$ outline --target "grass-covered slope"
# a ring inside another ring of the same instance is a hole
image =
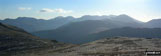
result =
[[[42,48],[48,48],[53,46],[53,42],[48,40],[44,40],[37,37],[33,36],[30,34],[19,28],[13,26],[0,23],[0,56],[2,55],[3,56],[7,55],[10,56],[12,52],[13,53],[17,53],[16,52],[28,50]]]

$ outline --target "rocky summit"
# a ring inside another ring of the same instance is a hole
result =
[[[121,37],[111,37],[113,38],[108,38],[102,39],[88,43],[73,47],[69,48],[60,49],[51,51],[42,55],[36,55],[39,56],[146,56],[145,52],[148,51],[161,51],[161,39],[155,38],[137,38]],[[35,54],[34,56],[36,56]]]

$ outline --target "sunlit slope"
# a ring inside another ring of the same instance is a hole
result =
[[[46,55],[53,56],[51,55],[62,56],[126,56],[124,55],[133,56],[145,56],[144,51],[145,53],[146,49],[149,51],[161,51],[161,39],[155,38],[137,38],[121,37],[115,37],[111,38],[107,38],[94,41],[89,43],[83,44],[79,46],[68,49],[62,51],[54,52],[49,54],[41,55],[44,56],[48,56]]]

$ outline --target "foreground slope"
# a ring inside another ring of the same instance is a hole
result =
[[[37,37],[33,36],[30,34],[19,28],[13,26],[0,23],[0,56],[11,56],[11,54],[17,54],[15,53],[29,50],[36,49],[50,48],[55,47],[53,46],[55,42],[53,42],[48,40],[44,40]]]
[[[95,41],[89,43],[83,44],[79,46],[75,47],[60,51],[54,52],[54,51],[47,54],[41,55],[42,56],[145,56],[144,51],[145,53],[146,49],[149,51],[161,51],[161,39],[155,38],[137,38],[121,37],[113,37],[111,38],[106,38]]]

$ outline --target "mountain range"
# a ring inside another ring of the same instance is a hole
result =
[[[94,55],[101,56],[127,56],[125,55],[132,56],[137,56],[141,55],[144,56],[144,53],[145,49],[148,50],[156,50],[160,51],[161,49],[161,44],[160,46],[161,40],[161,29],[160,25],[161,23],[161,19],[155,19],[148,22],[143,22],[136,20],[129,16],[124,14],[122,15],[114,16],[116,15],[105,16],[96,16],[86,15],[79,18],[75,18],[71,16],[66,17],[62,17],[60,16],[53,19],[47,20],[39,19],[28,17],[19,17],[16,19],[10,19],[0,20],[0,56],[54,56],[96,56]],[[68,43],[73,43],[71,44],[66,44]]]
[[[11,25],[16,26],[25,30],[28,32],[33,32],[43,30],[55,29],[56,28],[70,22],[73,20],[74,20],[74,18],[69,16],[70,17],[64,17],[58,16],[60,17],[57,17],[53,19],[48,20],[38,19],[30,17],[19,17],[15,19],[11,19],[9,18],[4,20],[0,20],[1,23],[3,23]]]
[[[79,18],[75,18],[71,16],[66,17],[58,16],[58,17],[47,20],[42,19],[38,19],[30,17],[19,17],[15,19],[8,18],[4,20],[0,20],[1,23],[3,23],[11,25],[16,26],[25,30],[28,32],[32,32],[45,30],[49,30],[58,28],[64,25],[69,23],[82,21],[91,20],[104,20],[106,19],[116,21],[129,23],[133,23],[136,24],[134,23],[144,24],[143,22],[136,20],[131,17],[130,17],[127,15],[122,14],[122,15],[117,16],[113,15],[107,16],[96,16],[86,15]],[[148,23],[148,25],[150,25],[153,23]]]
[[[115,31],[113,30],[117,29],[115,30],[119,29],[120,32],[123,33],[125,32],[120,30],[125,30],[126,32],[130,34],[131,33],[132,35],[134,31],[132,30],[141,30],[143,33],[147,31],[150,32],[154,29],[159,30],[157,31],[153,31],[158,33],[155,34],[160,37],[161,36],[156,34],[160,34],[160,30],[156,29],[159,28],[160,28],[160,22],[161,19],[155,19],[148,22],[142,22],[137,20],[127,15],[123,14],[121,15],[117,15],[119,16],[114,15],[104,16],[96,16],[86,15],[79,18],[75,18],[71,16],[65,17],[60,16],[52,19],[47,20],[39,19],[28,17],[19,17],[16,19],[9,19],[1,20],[0,22],[7,24],[13,25],[23,29],[32,34],[39,37],[49,39],[55,39],[62,42],[73,43],[84,43],[98,39],[102,38],[101,37],[101,36],[93,38],[89,37],[90,36],[95,36],[101,34],[105,34],[107,35],[106,37],[110,36],[107,34],[109,33],[101,33],[106,31],[108,32],[112,32],[113,34],[113,36],[138,37],[148,37],[146,36],[141,36],[141,33],[139,34],[136,33],[136,36],[132,36],[127,34],[123,35],[114,33]],[[154,35],[149,33],[145,33],[145,35],[148,35],[149,37],[156,36]],[[128,30],[129,28],[132,32],[129,32]],[[129,27],[127,30],[126,27]],[[101,35],[103,36],[105,35]],[[94,35],[95,34],[97,35]]]
[[[145,51],[161,51],[161,47],[160,42],[161,44],[161,39],[159,38],[155,38],[155,35],[154,38],[148,38],[130,37],[105,37],[98,40],[92,41],[84,44],[78,45],[70,44],[66,44],[58,42],[55,40],[50,40],[42,39],[38,37],[34,36],[27,32],[22,29],[18,28],[14,26],[9,25],[0,23],[0,56],[96,56],[94,55],[101,56],[126,56],[124,55],[133,56],[143,56],[145,55]],[[138,28],[137,27],[137,31],[133,30],[137,33],[132,32],[132,33],[136,34],[136,33],[140,34],[137,32],[143,33],[141,32],[145,30],[143,29],[138,30]],[[160,31],[160,28],[156,28],[158,29],[150,29],[153,30],[152,33],[158,33],[154,31]],[[145,29],[147,33],[150,30]],[[104,34],[100,36],[103,36],[107,34]],[[133,29],[135,28],[131,28],[129,29]],[[128,29],[128,27],[125,28]],[[114,30],[118,31],[117,30],[117,29]],[[131,32],[131,30],[129,31]],[[106,30],[105,32],[107,32]]]
[[[42,38],[53,39],[55,39],[62,42],[73,43],[78,43],[76,44],[85,43],[98,39],[101,39],[103,37],[108,37],[108,36],[110,37],[118,36],[131,37],[161,37],[160,35],[161,33],[161,31],[158,27],[158,29],[154,27],[155,28],[150,29],[149,27],[145,25],[146,23],[141,22],[130,17],[126,15],[118,15],[120,16],[115,16],[111,17],[98,20],[98,19],[91,20],[86,20],[74,22],[67,24],[64,25],[56,29],[48,30],[34,32],[31,34],[33,34]],[[95,35],[99,35],[99,34],[103,34],[100,36],[96,37]],[[87,18],[87,19],[91,18],[86,16]],[[92,35],[93,35],[95,36],[89,37]],[[103,31],[107,31],[107,33],[105,32]],[[103,36],[106,35],[107,35],[107,36]],[[117,29],[118,27],[118,31]],[[96,34],[97,32],[98,34]],[[102,33],[103,32],[105,33]],[[125,33],[127,34],[124,34]],[[145,34],[142,34],[143,33]],[[110,36],[111,35],[113,36]]]

